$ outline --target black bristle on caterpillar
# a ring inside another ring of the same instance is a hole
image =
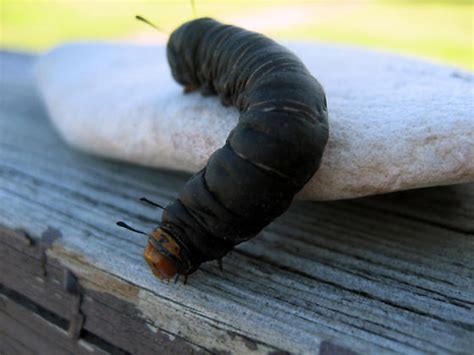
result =
[[[263,228],[288,209],[295,195],[318,169],[328,137],[327,104],[323,88],[293,53],[265,36],[207,18],[201,18],[183,24],[172,33],[167,45],[167,56],[174,79],[188,91],[199,89],[203,95],[218,95],[223,105],[234,105],[240,112],[239,122],[229,135],[224,146],[213,153],[206,166],[186,183],[178,198],[164,208],[161,225],[150,234],[145,258],[155,275],[168,280],[177,274],[188,275],[196,270],[201,263],[211,260],[220,260],[236,245],[256,236]]]

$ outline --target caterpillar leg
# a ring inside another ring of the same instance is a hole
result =
[[[178,281],[181,275],[179,274],[177,274],[174,280],[174,284],[176,284]],[[185,275],[183,280],[183,284],[186,285],[188,276],[186,275]]]
[[[191,84],[186,86],[185,86],[183,90],[184,93],[186,94],[194,91],[198,89],[200,87],[196,84]]]

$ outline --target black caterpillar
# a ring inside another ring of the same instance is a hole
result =
[[[205,261],[220,259],[236,245],[256,236],[263,228],[288,209],[294,196],[314,174],[319,167],[323,151],[328,139],[327,103],[323,88],[294,54],[265,36],[207,18],[201,18],[183,24],[172,33],[167,45],[167,56],[174,79],[185,88],[185,93],[199,88],[203,95],[218,95],[225,106],[234,105],[240,112],[239,122],[229,135],[224,146],[213,153],[206,166],[186,183],[178,198],[164,209],[161,225],[150,234],[144,257],[156,276],[166,280],[177,274],[187,275],[193,272]]]

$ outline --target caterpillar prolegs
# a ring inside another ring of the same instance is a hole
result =
[[[328,138],[327,104],[323,88],[293,53],[265,36],[207,18],[201,18],[183,24],[172,33],[167,45],[167,56],[174,79],[188,91],[199,89],[203,95],[218,95],[224,105],[234,105],[240,112],[239,122],[229,135],[224,146],[213,153],[206,166],[187,182],[177,198],[164,209],[161,225],[150,234],[144,257],[155,275],[166,280],[177,274],[187,275],[195,271],[203,262],[222,258],[236,245],[256,236],[263,228],[288,209],[295,195],[317,170]]]

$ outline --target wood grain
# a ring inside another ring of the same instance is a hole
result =
[[[187,285],[160,282],[152,276],[142,258],[145,239],[116,227],[115,222],[120,219],[144,230],[152,229],[160,218],[160,212],[137,201],[142,195],[164,205],[175,196],[188,177],[184,174],[151,169],[95,158],[70,149],[57,135],[51,126],[34,86],[31,74],[34,56],[2,52],[0,56],[0,226],[0,283],[7,289],[27,297],[30,302],[59,316],[67,322],[66,337],[76,344],[89,341],[99,351],[133,353],[199,352],[267,353],[284,351],[294,353],[453,353],[470,354],[474,348],[474,184],[424,189],[355,200],[324,203],[297,203],[255,239],[240,246],[225,259],[223,273],[213,264],[207,264],[189,278]],[[0,308],[0,336],[9,339],[1,345],[6,349],[28,353],[31,347],[22,334],[28,334],[23,323],[28,313],[4,311],[23,305],[3,293],[6,307]],[[35,340],[43,343],[44,349],[62,344],[59,337],[53,342],[43,333],[34,333]]]

